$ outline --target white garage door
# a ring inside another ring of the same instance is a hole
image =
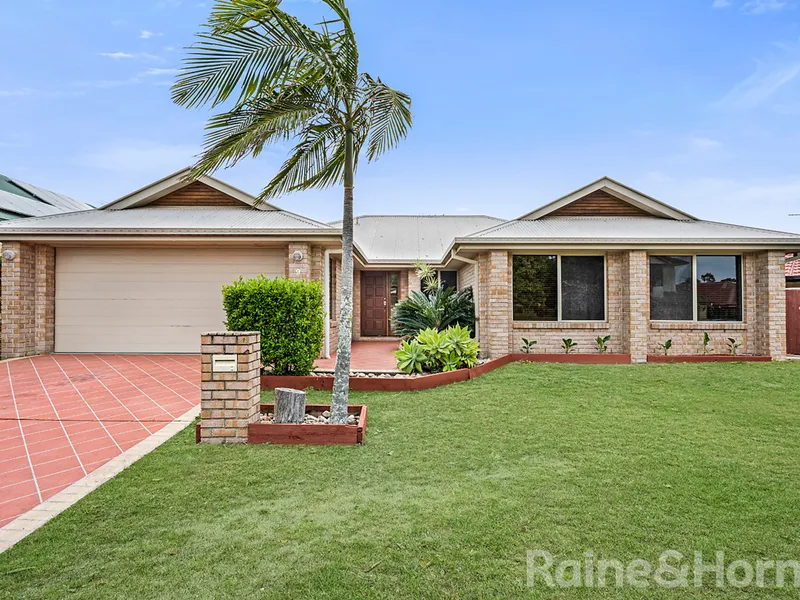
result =
[[[222,308],[221,285],[230,283],[240,276],[251,277],[262,273],[269,277],[277,277],[285,273],[284,251],[280,249],[250,248],[193,248],[179,249],[157,248],[58,248],[56,252],[56,319],[55,352],[142,353],[198,353],[201,332],[223,330],[225,315]]]

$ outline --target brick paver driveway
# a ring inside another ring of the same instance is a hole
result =
[[[0,527],[37,505],[151,435],[199,403],[200,363],[198,355],[73,355],[57,354],[0,362]]]

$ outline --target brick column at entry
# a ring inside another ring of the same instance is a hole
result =
[[[207,443],[247,443],[249,425],[258,419],[260,400],[260,332],[212,332],[203,334],[201,338],[201,408],[200,441]]]

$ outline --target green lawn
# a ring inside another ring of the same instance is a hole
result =
[[[800,364],[754,364],[607,366],[514,364],[472,381],[425,392],[397,394],[354,394],[354,400],[371,406],[364,447],[195,446],[193,429],[185,431],[0,557],[0,596],[8,598],[502,598],[643,597],[641,589],[568,590],[526,586],[526,549],[544,549],[561,558],[581,559],[590,548],[598,558],[655,560],[664,549],[685,553],[725,551],[727,560],[760,558],[800,559]],[[650,589],[647,598],[797,598],[797,590],[715,589],[709,577],[706,588],[683,590]],[[326,401],[328,394],[314,393],[312,401]]]

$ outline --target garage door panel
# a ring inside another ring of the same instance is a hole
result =
[[[252,277],[262,273],[270,278],[283,275],[285,267],[284,251],[280,249],[250,248],[161,249],[106,248],[58,248],[56,258],[56,352],[199,352],[199,333],[224,328],[221,287],[241,277]]]

